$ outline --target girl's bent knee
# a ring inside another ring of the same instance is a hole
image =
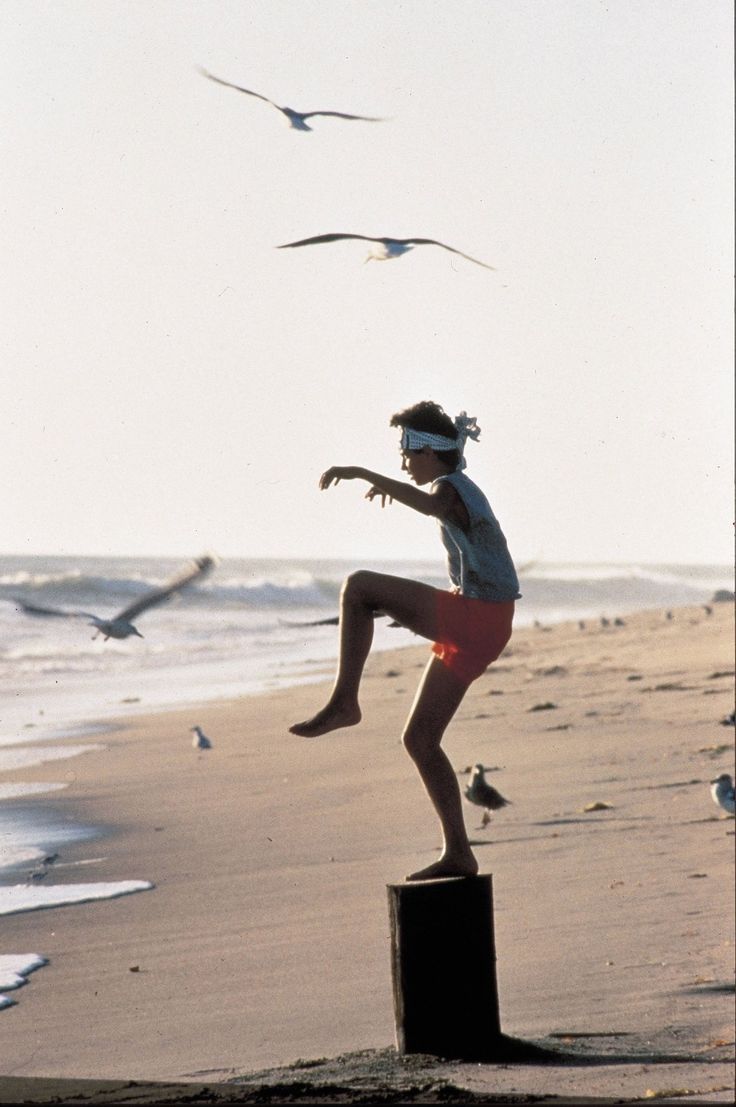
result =
[[[375,575],[369,570],[364,570],[360,569],[351,573],[345,578],[342,588],[342,598],[349,601],[366,601],[369,595],[371,582]]]
[[[409,725],[405,730],[402,736],[402,743],[409,756],[416,762],[421,762],[432,756],[439,744],[439,739],[429,734],[424,728],[420,729]]]

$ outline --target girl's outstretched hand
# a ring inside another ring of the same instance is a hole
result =
[[[321,490],[328,489],[332,483],[336,484],[343,480],[348,480],[357,479],[360,475],[360,471],[358,467],[352,466],[332,466],[320,476],[319,486]]]
[[[381,505],[383,509],[386,505],[386,501],[390,504],[393,502],[393,498],[376,486],[372,486],[365,494],[365,498],[371,501],[376,497],[381,497]]]

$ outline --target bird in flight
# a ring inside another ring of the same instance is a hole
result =
[[[124,639],[132,635],[143,637],[131,621],[150,608],[168,600],[171,596],[196,580],[200,579],[212,570],[216,563],[212,556],[206,555],[198,558],[160,587],[149,591],[127,606],[110,619],[102,618],[87,612],[39,606],[21,598],[15,599],[25,613],[30,615],[75,618],[85,618],[96,630],[95,638],[101,634],[106,642],[109,638]]]
[[[472,803],[484,808],[482,823],[483,829],[491,820],[490,811],[500,809],[510,803],[494,788],[487,783],[484,776],[486,770],[482,764],[476,764],[472,767],[470,781],[464,793],[466,798]]]
[[[315,620],[295,621],[279,619],[280,625],[287,627],[297,628],[328,625],[335,626],[339,625],[340,618],[339,615],[335,615]],[[374,611],[373,614],[374,619],[385,617],[385,613],[380,611]],[[402,625],[394,620],[393,620],[387,625],[391,627],[398,627]]]
[[[199,71],[202,75],[219,84],[254,97],[272,105],[284,115],[293,129],[306,132],[313,130],[306,120],[316,116],[327,116],[350,120],[375,121],[383,121],[379,118],[334,111],[321,111],[299,112],[289,107],[277,104],[266,96],[224,80],[210,73],[200,66]]]
[[[495,271],[495,267],[491,266],[456,249],[440,241],[428,238],[413,238],[399,239],[385,236],[379,237],[347,233],[332,233],[315,236],[301,240],[280,245],[278,249],[297,247],[346,239],[355,239],[372,242],[374,245],[365,260],[390,260],[401,256],[419,245],[435,245],[449,251],[485,268]]]

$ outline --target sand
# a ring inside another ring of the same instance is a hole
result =
[[[267,1083],[311,1088],[353,1080],[354,1102],[368,1087],[401,1089],[417,1102],[417,1088],[446,1085],[478,1095],[640,1098],[648,1093],[688,1093],[690,1102],[729,1102],[733,1099],[734,929],[733,906],[734,820],[723,815],[710,798],[709,780],[734,766],[734,729],[720,723],[733,706],[732,605],[718,604],[710,617],[701,607],[633,614],[620,627],[570,624],[518,631],[502,658],[472,686],[444,741],[462,785],[474,761],[497,768],[488,778],[512,802],[481,831],[479,810],[466,804],[466,819],[483,873],[493,873],[501,1023],[505,1034],[560,1051],[560,1060],[545,1064],[466,1064],[395,1056],[386,885],[436,858],[439,841],[433,813],[399,738],[427,652],[426,646],[373,655],[366,672],[361,726],[309,741],[291,736],[286,727],[320,707],[326,692],[319,684],[126,720],[98,739],[105,747],[67,762],[74,781],[64,792],[24,799],[101,829],[101,838],[64,848],[47,880],[153,881],[154,890],[116,899],[2,918],[3,951],[40,954],[50,959],[0,1016],[1,1073],[23,1084],[0,1079],[1,1103],[19,1089],[57,1087],[30,1077],[210,1084],[242,1080],[239,1094]],[[59,763],[16,771],[18,780],[59,780]],[[193,750],[189,728],[197,722],[213,740],[212,750]],[[286,1069],[299,1060],[334,1059]],[[458,949],[458,973],[469,971]],[[564,1058],[571,1050],[587,1064]]]

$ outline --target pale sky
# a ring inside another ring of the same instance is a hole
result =
[[[731,562],[733,512],[733,349],[732,14],[725,0],[1,0],[2,216],[5,257],[0,283],[2,417],[6,475],[0,553],[188,555],[210,548],[225,556],[440,558],[434,523],[397,505],[382,511],[356,482],[320,493],[318,475],[331,464],[357,464],[399,476],[398,433],[388,426],[392,412],[423,398],[475,415],[484,433],[467,447],[468,472],[487,493],[517,559]],[[395,261],[363,263],[367,243],[349,242],[278,251],[277,244],[332,231],[439,239],[498,268],[492,273],[436,247],[421,247]],[[205,80],[197,66],[300,110],[329,109],[386,117],[380,124],[317,118],[312,133],[297,133],[270,105]]]

